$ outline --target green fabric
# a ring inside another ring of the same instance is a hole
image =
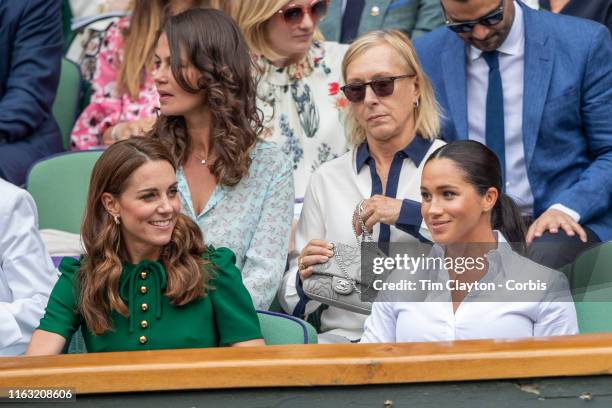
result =
[[[610,270],[612,263],[612,242],[607,242],[580,255],[572,265],[564,269],[570,281],[579,323],[580,333],[591,333],[612,332],[612,277]]]
[[[70,146],[70,135],[75,122],[81,101],[82,79],[79,66],[64,57],[62,60],[60,80],[55,100],[52,109],[54,117],[61,131],[63,146],[65,150],[69,150]]]
[[[38,162],[31,169],[27,182],[27,189],[33,197],[37,205],[39,226],[40,229],[55,229],[79,234],[81,221],[84,211],[91,174],[96,161],[102,153],[101,151],[82,151],[63,154]]]
[[[262,337],[258,319],[249,294],[242,282],[240,271],[235,266],[235,256],[230,249],[209,247],[203,257],[211,262],[209,269],[214,277],[210,282],[212,289],[203,297],[183,306],[173,306],[164,294],[167,283],[165,270],[159,261],[145,261],[135,265],[126,263],[119,283],[119,293],[130,310],[130,315],[126,318],[115,311],[111,313],[113,329],[97,337],[87,329],[81,316],[75,312],[77,305],[77,276],[81,261],[64,257],[59,268],[61,275],[52,292],[44,317],[40,323],[39,329],[59,334],[69,340],[81,326],[86,349],[90,352],[127,351],[210,347],[221,346]],[[147,322],[147,328],[140,327],[142,320]],[[138,340],[143,336],[148,340],[143,344]],[[142,311],[141,304],[147,304],[147,311]],[[140,293],[143,286],[148,288],[146,293]],[[141,272],[146,272],[146,278],[142,279]]]
[[[374,30],[385,30],[396,29],[400,30],[413,39],[425,34],[444,24],[444,17],[439,0],[366,0],[359,24],[358,32],[359,36]],[[327,16],[318,26],[327,41],[340,41],[342,17],[342,1],[330,1]]]
[[[307,344],[317,344],[317,334],[315,329],[308,323],[304,321],[298,322],[290,317],[281,315],[271,315],[259,311],[258,315],[261,328],[265,341],[266,345],[304,344],[304,327],[306,330]]]

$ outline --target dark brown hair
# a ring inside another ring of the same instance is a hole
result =
[[[203,91],[204,101],[212,115],[211,134],[211,148],[217,158],[210,168],[218,183],[228,186],[234,186],[247,174],[250,163],[249,151],[257,141],[258,136],[262,129],[262,119],[256,105],[256,85],[252,76],[253,62],[246,43],[235,22],[223,12],[212,9],[191,9],[168,19],[161,30],[167,35],[171,56],[171,71],[177,82],[185,91],[193,93]],[[161,115],[152,132],[152,137],[158,138],[173,152],[180,163],[186,162],[190,147],[185,121],[182,116],[167,116]],[[200,73],[200,78],[195,88],[190,86],[181,68],[181,48],[186,53],[186,57]]]
[[[123,33],[125,50],[123,62],[119,70],[119,76],[117,81],[119,93],[126,94],[135,99],[139,96],[141,86],[145,78],[144,72],[149,68],[152,62],[155,41],[158,32],[169,12],[170,0],[134,0],[129,28]],[[229,12],[231,4],[229,0],[194,0],[191,7],[214,7]]]
[[[439,148],[431,154],[427,160],[426,164],[435,159],[444,158],[452,160],[459,169],[463,172],[465,180],[472,185],[481,196],[485,194],[490,187],[497,189],[499,196],[492,210],[491,222],[492,228],[500,230],[513,248],[519,252],[523,252],[525,247],[525,226],[519,208],[511,198],[502,191],[502,175],[500,162],[496,154],[484,144],[469,140],[462,140],[450,143]]]
[[[103,205],[102,198],[103,193],[109,193],[118,198],[122,194],[129,182],[132,174],[148,161],[167,161],[177,170],[173,157],[160,142],[149,138],[132,138],[112,144],[101,156],[95,164],[91,178],[86,207],[81,232],[86,254],[78,273],[79,283],[79,311],[85,320],[89,329],[98,336],[113,327],[110,317],[112,311],[116,311],[127,317],[129,313],[127,307],[119,295],[119,283],[123,268],[123,262],[127,257],[120,226],[116,224]],[[204,267],[207,262],[201,257],[205,250],[202,234],[198,226],[185,215],[179,214],[169,243],[162,248],[161,261],[167,273],[167,288],[164,294],[172,299],[172,304],[180,306],[205,295],[210,276]]]

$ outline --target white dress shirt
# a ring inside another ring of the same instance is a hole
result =
[[[311,239],[320,239],[330,242],[338,242],[355,245],[355,238],[352,227],[352,216],[356,205],[362,200],[371,196],[373,183],[369,166],[365,165],[357,172],[356,158],[358,149],[352,148],[349,152],[324,164],[312,175],[307,189],[303,207],[297,228],[295,250],[289,254],[289,268],[284,277],[278,296],[283,309],[289,313],[293,312],[300,301],[300,296],[296,287],[296,280],[298,272],[298,258],[301,251]],[[334,307],[330,307],[321,314],[321,331],[326,334],[352,340],[358,340],[361,336],[366,316]],[[445,143],[437,139],[431,145],[418,165],[409,158],[403,159],[396,197],[421,202],[420,192],[421,174],[426,158],[435,150]],[[389,242],[418,242],[417,238],[391,225]],[[311,300],[306,303],[305,314],[311,313],[319,307],[321,303]],[[373,230],[373,240],[378,241],[382,224],[376,224]],[[420,234],[429,235],[423,222]]]
[[[523,0],[523,3],[536,10],[540,8],[539,5],[539,1],[537,0]]]
[[[58,276],[38,232],[36,207],[32,198],[26,191],[0,179],[0,250],[0,356],[20,355],[25,352],[33,331],[37,328],[42,317],[51,291]]]
[[[501,234],[497,232],[500,244],[497,249],[485,254],[490,267],[480,282],[492,282],[497,288],[512,279],[518,282],[536,281],[545,282],[548,289],[541,291],[508,292],[503,289],[486,292],[470,292],[454,312],[449,291],[427,293],[423,301],[386,301],[375,302],[370,316],[365,323],[364,332],[361,343],[388,342],[447,341],[466,339],[503,339],[578,334],[578,326],[576,314],[567,280],[563,274],[535,263],[512,251]],[[444,283],[449,280],[448,270],[442,269],[425,272],[433,280]],[[440,246],[434,245],[431,256],[442,256],[445,252]],[[384,293],[385,300],[394,294]],[[501,301],[511,296],[512,301]]]
[[[524,76],[525,36],[523,13],[520,5],[514,1],[515,16],[512,26],[507,38],[497,50],[499,54],[499,64],[503,87],[506,181],[506,193],[514,199],[524,215],[532,215],[534,199],[527,175],[522,129]],[[489,67],[482,55],[482,50],[470,45],[467,49],[467,90],[469,135],[470,139],[486,144],[485,126],[486,122],[486,101],[488,86]],[[571,209],[558,203],[550,207],[563,211],[578,222],[580,218],[579,214]]]

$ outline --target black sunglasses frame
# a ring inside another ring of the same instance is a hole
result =
[[[369,85],[376,96],[380,97],[384,97],[392,95],[394,91],[394,84],[396,80],[406,78],[413,77],[417,74],[407,74],[403,75],[377,78],[368,82],[347,84],[340,88],[343,92],[348,100],[353,103],[361,103],[365,99],[366,93],[366,87]],[[387,83],[386,82],[391,81],[391,89],[389,93],[382,92],[381,89],[377,90],[377,84]],[[359,93],[359,97],[351,99],[349,96],[351,89]]]
[[[502,22],[503,20],[505,8],[505,0],[501,0],[501,4],[497,9],[490,13],[478,19],[469,21],[456,22],[452,22],[448,17],[446,11],[442,5],[442,7],[445,17],[445,23],[448,28],[457,33],[467,33],[472,32],[474,28],[477,24],[481,24],[485,26],[493,26],[498,24]]]
[[[276,14],[280,14],[286,24],[292,26],[296,26],[301,24],[306,14],[308,14],[315,24],[316,24],[323,20],[327,13],[329,5],[329,0],[317,0],[319,1],[314,1],[308,6],[293,5],[279,10]],[[324,11],[321,16],[315,19],[315,14],[312,9],[320,4],[324,6]],[[299,16],[293,22],[291,17],[288,18],[285,14],[292,10],[299,10]]]

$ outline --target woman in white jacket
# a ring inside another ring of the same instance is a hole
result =
[[[31,336],[44,312],[49,296],[57,278],[51,259],[38,232],[36,206],[30,194],[21,188],[0,179],[0,241],[0,356],[20,355],[25,352]]]
[[[420,211],[420,176],[423,164],[430,153],[444,143],[436,139],[439,127],[439,114],[431,85],[421,68],[410,40],[399,31],[374,31],[356,40],[347,51],[342,64],[342,73],[345,84],[342,89],[349,102],[348,118],[351,150],[340,157],[324,164],[312,175],[305,197],[296,235],[296,249],[291,252],[289,270],[285,275],[279,298],[285,311],[299,317],[304,317],[316,311],[321,304],[309,299],[302,290],[302,281],[313,273],[313,265],[326,262],[331,255],[332,242],[355,244],[352,217],[356,204],[363,200],[365,225],[378,243],[399,242],[418,242],[423,232]],[[320,313],[320,342],[335,342],[358,341],[362,333],[365,316],[334,307],[329,307]]]

